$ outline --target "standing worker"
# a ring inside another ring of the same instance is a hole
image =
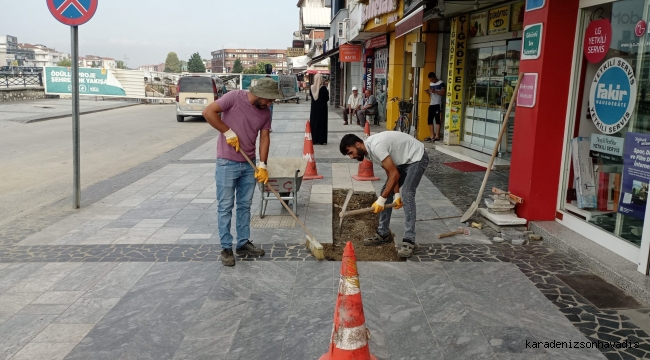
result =
[[[441,108],[442,100],[446,92],[445,85],[441,80],[439,80],[434,72],[429,72],[428,77],[430,81],[429,88],[425,90],[430,96],[430,104],[428,110],[428,124],[430,131],[430,137],[424,139],[424,141],[428,141],[432,142],[440,140],[441,118]],[[434,130],[434,122],[435,124],[435,133]]]
[[[329,93],[322,79],[322,74],[316,74],[314,77],[314,83],[311,87],[309,93],[312,99],[310,113],[310,124],[312,132],[313,145],[326,145],[328,136],[328,111]]]
[[[395,204],[395,210],[404,207],[405,219],[405,231],[401,248],[398,252],[398,256],[404,258],[411,258],[415,247],[415,232],[416,210],[415,194],[423,174],[428,166],[429,158],[422,143],[411,136],[401,132],[387,131],[370,136],[364,141],[354,134],[348,134],[343,137],[340,144],[340,153],[362,162],[365,158],[375,164],[380,164],[385,171],[388,178],[381,191],[380,197],[372,206],[375,213],[380,213],[379,226],[374,236],[363,241],[364,246],[376,246],[389,243],[393,240],[389,227],[392,212],[392,208],[384,209],[386,202]]]
[[[218,228],[222,250],[221,254],[223,266],[235,266],[233,250],[233,237],[230,232],[233,207],[236,201],[236,222],[237,236],[236,251],[238,256],[250,255],[261,256],[265,254],[264,250],[255,247],[250,240],[250,220],[252,200],[256,181],[265,183],[268,181],[267,162],[270,143],[271,114],[268,106],[276,99],[281,98],[276,81],[270,78],[261,78],[248,92],[243,90],[231,91],[211,104],[203,111],[203,115],[209,124],[220,132],[217,148],[216,173],[218,212]],[[240,152],[240,147],[255,163],[257,133],[260,132],[260,161],[255,172]]]

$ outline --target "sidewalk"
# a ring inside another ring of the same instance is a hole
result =
[[[298,226],[280,222],[252,229],[251,239],[268,252],[264,258],[242,258],[234,268],[223,268],[219,260],[220,247],[216,226],[214,139],[205,139],[155,166],[147,162],[131,172],[132,176],[106,180],[101,186],[108,194],[74,213],[57,215],[53,209],[43,209],[45,216],[26,218],[0,228],[0,359],[317,359],[328,350],[341,262],[317,262],[304,248],[304,234]],[[429,151],[433,164],[418,188],[417,254],[409,261],[401,263],[359,263],[366,324],[371,331],[370,350],[380,359],[598,359],[643,358],[650,349],[649,336],[620,311],[597,308],[558,279],[558,275],[589,274],[587,268],[542,242],[519,247],[492,243],[487,235],[473,228],[470,235],[438,240],[438,234],[456,229],[460,225],[456,219],[434,220],[439,217],[462,215],[454,196],[447,197],[448,189],[435,186],[443,176],[439,152]],[[332,242],[332,203],[327,197],[333,189],[351,187],[361,191],[378,191],[386,176],[377,165],[374,173],[383,180],[370,183],[351,180],[359,163],[342,156],[337,147],[342,136],[351,131],[361,135],[362,129],[355,125],[343,126],[339,115],[330,111],[328,146],[315,146],[318,171],[325,179],[304,182],[300,191],[298,215],[322,243]],[[282,104],[275,107],[270,158],[302,156],[305,122],[308,118],[309,104]],[[640,349],[533,349],[525,344],[536,341],[625,341],[640,341]],[[400,244],[404,219],[395,211],[391,226]],[[266,215],[288,216],[277,201],[271,201]],[[17,227],[40,223],[39,230],[21,233]],[[252,214],[257,216],[260,199],[256,190]],[[452,187],[462,185],[461,178]]]
[[[43,99],[39,100],[34,100],[14,102],[0,102],[0,122],[5,121],[12,121],[26,124],[36,122],[66,117],[70,117],[72,113],[72,106],[71,99]],[[80,115],[137,105],[136,103],[125,101],[100,101],[80,99]]]

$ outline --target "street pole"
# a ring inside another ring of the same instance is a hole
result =
[[[78,43],[78,26],[71,26],[71,33],[72,55],[73,61],[71,62],[72,102],[72,119],[73,141],[73,209],[80,209],[80,194],[81,190],[80,179],[80,136],[79,91],[79,80],[78,75],[79,71],[78,58],[79,60]]]

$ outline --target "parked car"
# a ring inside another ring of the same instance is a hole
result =
[[[203,111],[208,105],[217,100],[218,96],[218,92],[215,80],[208,76],[183,76],[179,78],[176,90],[176,112],[177,122],[183,122],[186,116],[201,116]]]

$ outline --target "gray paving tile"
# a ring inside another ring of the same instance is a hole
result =
[[[282,351],[282,345],[285,338],[285,333],[284,329],[290,314],[289,309],[289,305],[285,302],[274,302],[261,301],[257,302],[249,302],[249,306],[244,316],[241,320],[238,331],[230,350],[229,355],[234,355],[241,359],[276,359],[281,357]],[[255,342],[256,346],[250,346],[251,342]]]
[[[107,274],[119,264],[116,263],[84,263],[67,276],[56,284],[52,289],[56,291],[87,291],[98,282],[101,278]]]
[[[67,276],[68,274],[81,265],[81,263],[49,263],[42,267],[6,291],[11,292],[44,292],[48,290],[52,287],[59,281]]]
[[[495,353],[521,353],[542,354],[546,354],[545,349],[533,349],[526,346],[526,341],[540,341],[542,340],[532,335],[526,328],[518,327],[484,326],[481,326],[481,331]]]
[[[49,324],[56,316],[50,315],[15,315],[9,319],[0,326],[0,358],[8,359],[18,352]]]
[[[69,307],[58,317],[54,321],[54,323],[65,323],[88,324],[96,324],[117,304],[120,299],[118,298],[84,298],[82,297]]]
[[[297,270],[295,286],[297,288],[301,287],[312,288],[326,288],[330,289],[338,280],[338,276],[335,277],[333,272],[334,264],[331,262],[319,262],[315,264],[307,263],[300,263]]]
[[[19,314],[23,314],[46,315],[59,315],[66,311],[70,306],[69,304],[59,305],[42,304],[36,305],[31,304],[26,306],[21,310],[20,310]]]
[[[84,297],[95,297],[102,298],[121,297],[125,295],[154,264],[152,263],[120,263],[92,287]]]
[[[440,358],[441,354],[435,342],[435,339],[426,320],[424,312],[419,304],[402,303],[398,305],[379,306],[380,315],[382,320],[386,343],[392,358],[399,359],[429,359]]]
[[[208,299],[205,302],[200,312],[197,320],[185,334],[185,339],[211,339],[217,337],[222,337],[231,336],[237,332],[240,322],[248,308],[248,302],[239,300],[229,301],[216,301]]]
[[[65,305],[70,305],[77,301],[84,293],[84,291],[48,291],[33,301],[32,304],[42,304]]]
[[[430,325],[442,354],[444,359],[457,359],[461,360],[468,359],[493,359],[494,353],[489,344],[483,335],[480,329],[470,317],[465,317],[456,322],[434,322],[430,321]]]
[[[438,274],[412,275],[411,276],[419,300],[426,314],[427,318],[430,323],[437,322],[457,322],[461,320],[469,314],[467,307],[460,299],[455,287],[443,272]]]
[[[172,360],[219,360],[226,359],[227,350],[229,350],[235,335],[228,335],[224,336],[201,339],[191,339],[185,338],[177,350]]]
[[[291,303],[290,315],[287,322],[286,328],[286,332],[282,354],[282,359],[318,359],[328,351],[331,336],[333,319],[333,306],[331,301],[306,301],[298,300]]]
[[[6,264],[9,265],[0,271],[0,294],[4,292],[18,283],[22,280],[29,276],[36,271],[45,266],[45,263],[29,263],[25,264]]]
[[[31,343],[73,343],[75,344],[82,340],[86,335],[94,326],[94,324],[50,324],[33,339]]]
[[[0,308],[2,312],[10,313],[12,314],[17,313],[41,295],[42,293],[35,292],[31,293],[7,293],[0,295]]]
[[[76,343],[35,343],[31,342],[24,347],[11,359],[15,360],[63,360],[66,356],[76,345]]]

